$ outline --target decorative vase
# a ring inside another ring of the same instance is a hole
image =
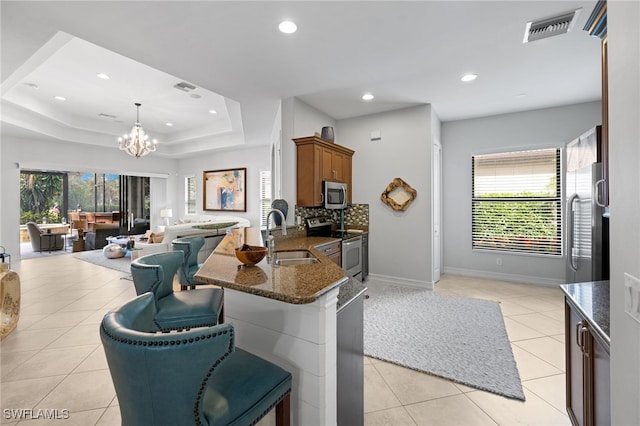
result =
[[[329,142],[334,142],[334,131],[333,127],[332,127],[327,126],[322,128],[321,133],[321,138]]]
[[[21,295],[19,275],[15,272],[8,269],[8,263],[0,263],[0,291],[1,295],[0,304],[0,340],[3,339],[15,329],[19,318],[20,310],[20,297]]]

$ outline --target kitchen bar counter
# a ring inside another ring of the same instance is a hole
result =
[[[313,247],[335,241],[335,238],[311,237],[292,233],[276,239],[276,251],[297,250],[308,250],[319,259],[318,263],[293,266],[278,266],[267,263],[266,258],[253,267],[244,267],[235,255],[235,248],[243,244],[262,245],[262,236],[259,228],[243,228],[234,230],[222,240],[194,277],[199,281],[224,287],[224,321],[234,325],[237,346],[274,363],[292,373],[293,379],[291,399],[291,425],[337,425],[337,345],[338,339],[337,314],[340,292],[345,305],[356,305],[349,302],[359,293],[340,267]]]
[[[251,267],[244,266],[235,256],[235,247],[243,244],[256,245],[263,245],[260,230],[256,228],[234,228],[232,235],[227,235],[220,243],[195,276],[198,281],[257,295],[293,304],[301,304],[312,303],[320,296],[332,289],[346,283],[347,278],[341,268],[313,247],[330,242],[335,241],[335,238],[319,237],[301,237],[276,240],[276,251],[309,250],[320,262],[295,266],[280,266],[269,264],[266,257],[259,263]]]
[[[560,286],[567,297],[567,301],[584,316],[606,345],[610,347],[610,341],[609,318],[610,313],[609,308],[609,281],[597,281],[569,284],[565,284]]]

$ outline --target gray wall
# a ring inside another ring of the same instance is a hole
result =
[[[431,214],[431,149],[433,141],[433,134],[437,135],[439,130],[432,127],[432,111],[429,105],[415,107],[339,121],[336,130],[336,142],[356,151],[353,157],[353,203],[370,204],[370,222],[369,257],[371,275],[410,284],[428,287],[432,285]],[[380,200],[380,195],[395,177],[401,178],[417,191],[417,197],[407,210],[402,212],[394,211]],[[377,130],[381,131],[382,139],[378,141],[370,141],[370,133]]]
[[[270,170],[270,146],[265,145],[252,148],[230,150],[213,153],[204,153],[198,156],[186,159],[177,160],[176,182],[172,192],[174,219],[185,216],[184,199],[185,199],[184,180],[186,176],[195,175],[196,179],[196,214],[229,215],[243,217],[249,220],[252,226],[259,226],[261,207],[259,202],[260,198],[259,180],[261,171]],[[203,210],[203,171],[229,169],[231,168],[247,168],[246,191],[247,195],[246,204],[247,212],[217,212]]]
[[[563,147],[566,143],[602,121],[600,101],[583,104],[442,123],[443,169],[443,207],[444,273],[451,273],[551,285],[564,283],[564,259],[538,256],[529,256],[473,251],[471,247],[471,155],[492,152],[533,148]],[[503,265],[498,266],[496,261],[499,256]]]
[[[610,152],[611,262],[610,312],[611,316],[611,401],[612,425],[640,425],[640,334],[640,325],[624,312],[624,272],[640,278],[640,111],[640,2],[608,1],[609,84]]]

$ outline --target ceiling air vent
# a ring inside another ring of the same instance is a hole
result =
[[[101,117],[105,118],[114,119],[117,117],[114,115],[103,113],[99,113],[98,116]]]
[[[524,36],[523,43],[525,43],[551,37],[569,32],[573,27],[581,8],[573,11],[556,16],[529,22],[527,23]]]
[[[174,85],[173,87],[180,90],[185,92],[189,92],[196,89],[196,86],[186,82],[181,82],[179,83]]]

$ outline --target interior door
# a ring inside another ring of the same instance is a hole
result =
[[[433,231],[432,244],[432,279],[434,284],[440,280],[441,270],[441,153],[442,149],[439,141],[435,141],[433,149],[433,161],[432,168],[433,172],[432,191],[432,227]]]

